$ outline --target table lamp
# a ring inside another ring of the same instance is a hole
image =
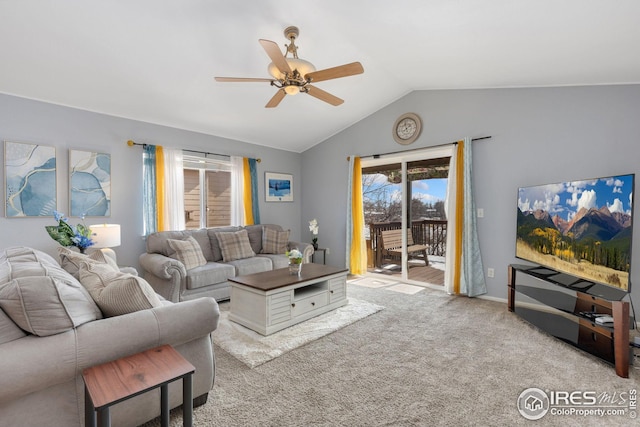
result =
[[[120,224],[97,224],[95,225],[90,225],[90,229],[92,234],[91,238],[94,242],[93,248],[110,248],[120,246],[121,242]]]

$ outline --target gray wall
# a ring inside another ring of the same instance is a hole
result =
[[[301,163],[299,154],[192,132],[104,115],[0,94],[0,137],[1,141],[37,143],[56,147],[57,163],[57,185],[58,211],[69,213],[68,181],[69,175],[68,163],[69,149],[89,150],[110,153],[112,157],[112,213],[110,218],[86,218],[87,225],[105,222],[121,224],[122,244],[116,250],[120,264],[138,266],[138,255],[144,251],[144,241],[142,237],[142,147],[129,148],[125,142],[130,139],[137,142],[263,159],[258,165],[258,175],[260,186],[260,210],[262,223],[275,223],[291,229],[293,239],[300,239],[301,197]],[[56,225],[53,217],[31,218],[5,218],[4,205],[0,209],[0,249],[18,245],[38,248],[56,256],[58,244],[50,238],[44,229],[45,225]],[[266,203],[264,196],[264,172],[277,172],[294,174],[294,203]],[[0,154],[1,164],[4,165],[4,143]],[[4,170],[0,177],[4,194]],[[76,224],[80,218],[71,218],[71,223]]]
[[[476,137],[491,135],[492,139],[473,142],[474,161],[473,182],[475,186],[477,207],[484,209],[485,217],[478,219],[479,236],[484,267],[495,267],[496,278],[487,278],[488,295],[506,299],[506,273],[508,264],[516,262],[515,251],[516,200],[518,187],[618,174],[640,173],[640,85],[512,89],[422,91],[413,92],[368,117],[341,133],[303,153],[301,164],[307,178],[303,184],[302,227],[305,235],[305,222],[317,216],[320,227],[319,243],[330,248],[329,264],[345,265],[345,228],[347,164],[346,157],[351,154],[363,156],[431,146],[451,142],[467,136]],[[396,144],[391,137],[391,128],[396,118],[404,112],[415,112],[423,119],[423,131],[418,140],[407,148]],[[637,302],[640,297],[640,220],[635,210],[635,240],[633,249],[632,294]],[[640,175],[635,179],[640,186]]]
[[[58,161],[58,209],[68,213],[68,149],[89,149],[112,154],[112,216],[107,221],[122,224],[122,245],[117,251],[121,264],[137,266],[137,257],[143,250],[141,196],[141,148],[128,148],[126,140],[191,149],[261,158],[259,167],[261,219],[263,223],[276,223],[292,229],[292,239],[309,241],[308,221],[317,217],[320,225],[319,244],[332,250],[326,260],[333,265],[344,265],[347,164],[346,157],[352,154],[364,156],[443,144],[468,136],[474,137],[491,135],[492,139],[474,143],[474,181],[477,197],[477,206],[484,209],[485,217],[478,220],[481,248],[485,268],[495,267],[496,278],[486,278],[490,296],[506,298],[506,266],[515,261],[515,208],[517,187],[616,174],[639,173],[640,85],[615,86],[434,91],[415,91],[302,154],[293,153],[216,137],[8,96],[0,94],[0,140],[37,143],[56,146]],[[44,226],[53,224],[53,218],[8,219],[0,215],[0,249],[16,245],[34,246],[55,254],[57,244],[45,233]],[[294,174],[294,203],[264,203],[264,175],[266,171]],[[408,148],[394,144],[390,128],[398,115],[409,111],[418,113],[423,119],[422,136]],[[631,280],[634,298],[640,297],[640,234],[636,229]],[[89,218],[86,224],[101,223],[101,219]],[[4,189],[3,172],[0,178]]]

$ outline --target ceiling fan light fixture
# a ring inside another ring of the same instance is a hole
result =
[[[314,65],[308,61],[302,59],[296,58],[285,58],[291,69],[300,76],[304,76],[309,73],[316,71],[316,69]],[[268,66],[268,71],[271,76],[278,80],[285,80],[285,76],[277,67],[272,61]]]
[[[284,91],[289,95],[295,95],[299,93],[300,93],[300,87],[295,85],[288,85],[283,87]]]
[[[291,42],[285,45],[286,49],[283,53],[277,43],[270,40],[262,39],[258,40],[265,52],[272,62],[268,65],[267,70],[272,78],[268,79],[262,78],[214,77],[217,82],[266,82],[278,89],[264,108],[276,108],[287,95],[296,95],[300,93],[305,93],[334,106],[342,105],[343,100],[313,85],[318,82],[356,75],[365,72],[359,61],[317,71],[314,65],[308,61],[299,58],[297,52],[298,48],[295,44],[295,40],[299,34],[299,29],[293,25],[285,29],[284,35]]]

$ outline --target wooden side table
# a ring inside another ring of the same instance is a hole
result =
[[[193,419],[192,375],[195,371],[194,366],[185,359],[170,344],[159,347],[82,370],[85,384],[85,425],[95,427],[97,422],[96,411],[99,415],[101,427],[109,427],[111,422],[110,411],[110,406],[158,387],[161,389],[161,426],[169,427],[169,403],[168,384],[181,378],[183,379],[183,398],[184,426],[192,427]]]

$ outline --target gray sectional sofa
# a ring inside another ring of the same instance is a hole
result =
[[[175,302],[194,299],[203,296],[208,296],[220,301],[230,299],[230,285],[228,279],[232,277],[288,267],[288,259],[285,254],[286,250],[297,249],[303,253],[304,262],[309,262],[313,253],[313,246],[307,243],[289,241],[289,230],[283,230],[281,226],[272,224],[261,224],[242,227],[218,227],[180,231],[163,231],[150,234],[146,240],[146,252],[139,257],[139,263],[143,270],[143,277],[149,282],[156,292],[168,300]],[[197,242],[197,248],[180,254],[180,247],[188,246],[188,240]],[[201,256],[198,261],[190,262]]]
[[[84,385],[81,373],[83,369],[169,343],[196,367],[193,382],[194,407],[205,402],[214,380],[215,362],[210,334],[218,326],[219,308],[213,297],[173,304],[147,292],[146,299],[153,307],[110,317],[105,315],[103,302],[121,310],[132,303],[129,292],[134,288],[145,288],[152,293],[150,286],[136,276],[111,269],[104,260],[89,259],[79,263],[80,282],[48,254],[31,248],[17,247],[0,251],[0,406],[0,426],[49,426],[80,427],[84,425]],[[111,411],[113,426],[135,426],[160,416],[160,392],[156,389],[115,405]],[[111,301],[94,302],[95,291],[84,280],[89,277],[104,284],[103,290],[111,286],[103,279],[111,277],[123,285],[117,288],[127,291],[114,306],[115,292],[110,292]],[[182,404],[182,383],[177,381],[169,385],[170,404],[172,408]]]

